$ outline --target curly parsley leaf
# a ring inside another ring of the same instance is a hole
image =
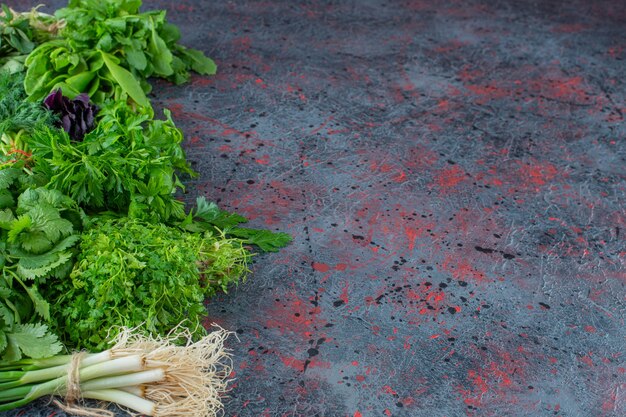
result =
[[[49,290],[57,308],[52,312],[55,329],[65,342],[72,346],[99,349],[107,346],[107,334],[110,328],[121,325],[133,327],[143,324],[148,332],[164,334],[184,320],[196,335],[203,334],[202,320],[206,314],[203,299],[240,281],[247,272],[247,263],[250,255],[239,239],[228,239],[212,233],[188,233],[179,228],[125,218],[98,219],[82,235],[78,258],[69,280],[62,281]]]

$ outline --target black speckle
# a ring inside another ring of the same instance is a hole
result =
[[[309,356],[309,358],[312,357],[317,356],[319,353],[318,349],[314,348],[309,348],[307,352]]]
[[[494,252],[494,250],[493,249],[485,248],[479,246],[475,246],[475,249],[480,252],[490,254]]]
[[[456,310],[454,307],[448,307],[448,312],[451,314],[456,314],[457,311]]]
[[[550,309],[551,308],[548,304],[541,302],[539,302],[539,305],[547,309]]]
[[[335,301],[334,300],[333,305],[334,307],[338,307],[344,304],[344,301],[340,299]]]

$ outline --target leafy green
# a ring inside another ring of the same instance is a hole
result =
[[[48,332],[48,326],[40,324],[16,324],[11,332],[5,333],[8,342],[8,346],[3,357],[4,361],[10,362],[18,360],[24,355],[33,358],[47,358],[55,355],[62,350],[62,346],[55,335]]]
[[[28,54],[34,49],[35,44],[31,39],[33,35],[28,19],[18,15],[3,4],[2,7],[2,13],[0,16],[0,52],[3,56],[14,51],[23,54]]]
[[[3,3],[0,15],[0,70],[12,73],[17,73],[23,71],[25,59],[39,43],[43,42],[55,36],[58,29],[58,25],[56,19],[52,17],[38,12],[34,9],[30,12],[24,13],[19,13],[12,10]]]
[[[209,202],[203,197],[199,197],[196,202],[196,206],[180,224],[183,229],[191,231],[219,231],[230,237],[234,237],[242,239],[246,243],[256,245],[263,251],[268,252],[277,252],[280,248],[284,247],[291,242],[292,238],[289,234],[281,232],[273,232],[265,230],[238,227],[249,220],[238,214],[232,213],[222,210],[213,202]]]
[[[82,142],[74,142],[63,130],[46,128],[35,132],[29,140],[28,145],[32,151],[35,163],[34,172],[49,179],[48,187],[63,192],[90,211],[108,210],[155,222],[163,222],[184,217],[184,204],[174,198],[174,193],[183,187],[178,175],[182,173],[193,174],[186,161],[181,144],[183,139],[181,131],[175,127],[169,112],[165,111],[166,120],[154,120],[150,108],[140,108],[135,111],[123,102],[107,103],[99,112],[99,122],[94,130],[86,134]]]
[[[148,77],[162,77],[178,84],[188,81],[190,69],[204,75],[215,74],[216,64],[200,51],[179,45],[180,33],[176,27],[166,22],[165,11],[138,12],[142,1],[132,0],[71,0],[66,8],[57,10],[55,17],[66,24],[60,32],[63,38],[45,43],[34,49],[26,60],[27,74],[25,82],[27,92],[32,100],[40,100],[54,89],[61,88],[65,95],[72,97],[80,93],[88,93],[95,103],[102,104],[106,99],[113,98],[119,100],[131,99],[140,106],[150,106],[146,96],[151,88],[147,81]]]
[[[36,320],[50,320],[50,305],[39,290],[52,277],[59,279],[67,278],[71,269],[75,252],[74,248],[79,239],[78,233],[86,219],[74,201],[57,191],[43,188],[24,188],[26,174],[19,165],[0,170],[0,193],[11,198],[0,212],[0,266],[2,274],[0,278],[0,352],[4,361],[19,360],[23,355],[35,358],[49,357],[59,352],[62,348],[56,336],[48,330],[47,326]]]
[[[150,104],[140,84],[136,80],[131,73],[116,63],[113,57],[103,51],[102,56],[105,64],[114,79],[121,87],[135,102],[141,106],[148,107]]]
[[[143,325],[150,332],[164,334],[183,321],[187,321],[187,327],[198,335],[203,334],[202,320],[206,315],[203,300],[221,290],[226,291],[229,285],[238,282],[246,273],[249,254],[239,240],[228,239],[212,233],[190,233],[160,224],[147,223],[136,219],[98,219],[81,237],[80,252],[70,280],[62,281],[49,289],[57,307],[52,313],[57,332],[67,344],[80,348],[102,349],[108,344],[107,333],[112,327],[122,325],[132,327]]]

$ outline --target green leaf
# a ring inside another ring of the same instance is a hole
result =
[[[6,189],[11,186],[20,175],[22,175],[21,171],[18,169],[10,167],[12,168],[6,168],[0,170],[0,189]]]
[[[247,222],[247,218],[235,213],[230,213],[221,209],[213,202],[209,202],[202,196],[197,198],[196,203],[196,209],[194,216],[198,217],[207,222],[221,229],[236,227],[238,224]]]
[[[110,55],[104,52],[102,52],[103,59],[112,76],[115,80],[129,96],[131,98],[141,106],[148,107],[151,105],[139,83],[130,72],[115,63]]]
[[[45,320],[50,320],[50,309],[49,305],[41,295],[35,285],[33,285],[30,287],[26,286],[25,289],[30,298],[33,303],[34,308],[37,313]]]
[[[8,207],[12,207],[15,205],[15,201],[12,195],[8,190],[4,189],[5,190],[0,190],[0,209],[3,209]]]
[[[5,230],[10,230],[12,227],[13,223],[15,220],[15,218],[12,211],[8,208],[5,209],[1,211],[0,212],[0,228],[4,229]]]
[[[176,49],[177,53],[182,60],[196,72],[203,75],[214,75],[217,70],[217,66],[211,58],[205,56],[203,52],[195,49],[187,48],[181,46]]]
[[[250,243],[255,245],[265,252],[276,252],[281,248],[285,247],[292,241],[292,237],[288,234],[280,232],[277,233],[266,230],[260,230],[245,228],[233,228],[235,229],[226,230],[226,234],[245,239]]]
[[[168,76],[174,73],[171,65],[172,59],[172,54],[165,42],[158,34],[155,29],[155,25],[151,16],[150,20],[151,24],[151,35],[149,40],[148,49],[149,53],[153,56],[151,62],[154,67],[155,73],[161,76]]]
[[[30,227],[32,223],[31,218],[27,215],[20,216],[12,223],[11,228],[8,233],[8,242],[14,242],[17,240],[17,236],[22,232]]]
[[[4,330],[0,330],[0,352],[4,351],[6,348],[8,344],[7,342],[7,338],[5,333]]]
[[[47,238],[54,242],[58,241],[61,237],[69,235],[73,232],[73,225],[70,221],[60,217],[59,211],[53,207],[42,205],[43,206],[35,207],[28,211],[28,217],[31,222],[29,226],[32,230],[41,231],[45,234]]]
[[[13,326],[15,318],[13,312],[6,306],[4,302],[0,302],[0,317],[4,323],[4,327],[9,329]],[[5,294],[5,298],[7,297]],[[0,351],[2,350],[1,348]]]
[[[87,72],[82,72],[76,75],[69,77],[65,79],[64,84],[71,87],[73,91],[81,93],[86,91],[89,84],[96,76],[96,73],[91,71],[85,71]],[[65,90],[63,95],[67,95],[65,92]]]
[[[108,33],[106,33],[99,39],[96,45],[96,49],[99,49],[108,52],[110,51],[113,45],[113,40],[112,36]]]
[[[22,325],[16,325],[13,331],[6,334],[9,346],[5,355],[4,360],[11,360],[5,356],[16,358],[12,360],[18,360],[22,357],[19,351],[23,352],[27,356],[36,359],[51,357],[62,351],[62,346],[59,342],[56,336],[50,333],[47,326],[42,324],[24,324]]]
[[[59,253],[57,254],[46,254],[35,256],[37,257],[22,258],[18,261],[17,268],[17,273],[25,279],[33,280],[47,276],[52,271],[70,261],[72,256],[70,253]]]
[[[40,254],[45,252],[49,250],[53,245],[50,239],[47,238],[43,232],[34,232],[20,237],[20,242],[22,246],[25,250],[35,254]]]
[[[76,204],[73,200],[59,191],[54,189],[41,188],[28,189],[21,194],[18,198],[18,214],[22,214],[43,206],[51,207],[57,209],[74,207]]]
[[[169,45],[176,43],[180,38],[180,32],[177,26],[169,23],[166,23],[160,28],[159,33],[160,37]]]
[[[78,235],[70,235],[65,238],[59,242],[52,248],[51,248],[49,252],[52,253],[57,253],[62,252],[72,247],[80,240],[80,236]]]
[[[106,20],[105,23],[106,26],[114,31],[118,32],[122,32],[126,30],[127,25],[126,24],[126,19],[122,18],[112,18]]]
[[[127,47],[129,48],[124,48],[125,55],[128,62],[130,66],[140,71],[142,71],[146,68],[147,64],[147,58],[142,50],[135,49],[131,47]]]
[[[11,22],[13,19],[13,14],[10,9],[7,5],[3,3],[1,6],[4,14],[4,18],[6,22]]]

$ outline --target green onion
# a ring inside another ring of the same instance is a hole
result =
[[[69,405],[60,407],[75,410],[74,399],[92,399],[112,402],[147,416],[168,417],[217,416],[222,407],[220,396],[226,391],[231,368],[229,354],[225,352],[223,345],[228,333],[221,329],[208,335],[196,342],[191,342],[191,332],[184,330],[163,338],[150,338],[136,334],[128,329],[122,329],[114,347],[106,351],[94,354],[62,355],[41,360],[26,359],[0,365],[0,412],[18,408],[44,396],[57,395],[65,396]]]

